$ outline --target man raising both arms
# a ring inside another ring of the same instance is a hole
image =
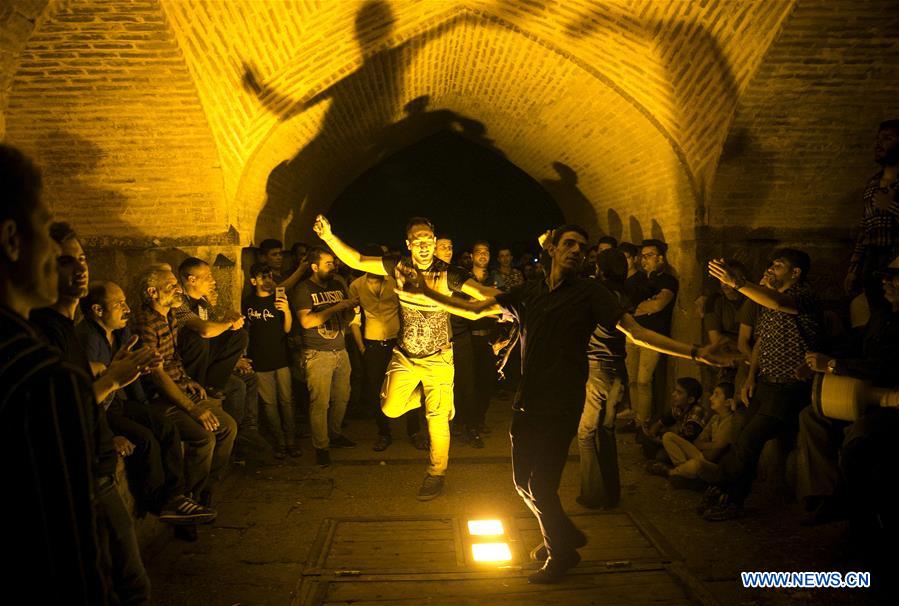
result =
[[[424,394],[430,444],[428,472],[418,493],[418,500],[429,500],[438,496],[442,490],[449,456],[450,436],[449,422],[454,414],[453,389],[454,372],[449,313],[423,295],[405,292],[405,269],[414,268],[420,271],[430,288],[447,296],[454,292],[462,292],[478,299],[484,299],[500,292],[480,285],[465,271],[435,258],[436,237],[433,224],[424,217],[413,217],[406,226],[406,244],[412,256],[403,258],[392,256],[366,256],[347,245],[332,233],[330,223],[320,214],[316,219],[313,229],[342,262],[355,269],[369,274],[392,276],[396,281],[396,290],[400,304],[400,333],[390,361],[381,391],[381,409],[387,417],[396,418],[420,405],[418,397],[412,397],[413,391],[420,385]]]
[[[701,349],[663,336],[640,325],[620,307],[617,297],[599,281],[578,277],[587,249],[587,234],[580,226],[567,225],[554,230],[546,247],[552,261],[546,278],[529,282],[485,300],[467,301],[447,296],[433,287],[430,280],[421,280],[415,269],[407,269],[406,289],[425,295],[453,313],[472,319],[500,313],[502,308],[516,311],[522,323],[522,377],[514,402],[515,410],[511,427],[513,479],[517,491],[538,519],[545,542],[532,551],[534,559],[546,559],[542,568],[528,578],[530,583],[554,583],[581,560],[576,549],[585,545],[588,539],[572,522],[562,508],[558,490],[570,443],[576,434],[585,399],[588,370],[587,345],[597,324],[609,333],[618,329],[638,344],[670,355],[718,365],[722,362],[710,347]]]

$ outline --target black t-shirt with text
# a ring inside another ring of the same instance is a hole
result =
[[[646,315],[634,316],[639,324],[651,330],[664,335],[670,335],[673,312],[679,287],[679,281],[672,275],[664,271],[654,273],[648,277],[644,285],[643,299],[634,302],[637,306],[643,300],[650,299],[666,289],[674,292],[674,297],[661,311]]]
[[[533,280],[496,296],[498,304],[518,314],[522,329],[522,376],[515,398],[515,408],[539,416],[579,416],[583,409],[588,368],[587,348],[591,336],[599,326],[610,335],[625,312],[615,294],[597,280],[574,277],[565,280],[551,292],[545,280]]]
[[[324,286],[320,286],[310,279],[304,281],[297,285],[294,295],[294,299],[297,310],[309,310],[313,313],[317,313],[346,299],[346,291],[343,280],[333,277]],[[312,328],[302,329],[303,344],[305,348],[321,351],[337,351],[345,349],[345,343],[344,336],[347,323],[343,313],[339,312],[332,315],[322,324]]]
[[[284,313],[275,307],[275,295],[261,297],[255,292],[245,298],[242,305],[242,312],[246,319],[245,324],[249,333],[248,357],[252,360],[254,369],[260,372],[268,372],[289,366],[287,336],[283,329],[284,323]]]
[[[400,269],[404,266],[411,267],[413,262],[409,257],[403,258],[392,256],[384,256],[382,260],[385,272],[396,280],[396,291],[400,304],[400,331],[398,339],[398,347],[409,357],[425,357],[450,347],[451,335],[449,313],[440,308],[435,302],[421,295],[405,292],[403,288],[405,277]],[[435,258],[428,268],[420,271],[430,288],[443,294],[450,295],[454,292],[459,292],[470,275],[465,269],[450,265]]]

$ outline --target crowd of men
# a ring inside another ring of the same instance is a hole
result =
[[[406,436],[429,457],[418,500],[432,500],[444,490],[452,436],[478,449],[491,431],[485,415],[505,369],[514,392],[511,434],[514,486],[539,521],[544,540],[530,555],[543,563],[530,582],[555,583],[576,563],[587,538],[567,516],[557,493],[569,446],[576,437],[580,455],[582,507],[613,508],[620,502],[616,431],[633,431],[652,473],[704,493],[697,511],[707,521],[742,517],[764,446],[775,439],[784,453],[796,448],[797,490],[812,525],[849,517],[866,538],[896,530],[891,438],[899,428],[899,409],[873,406],[851,421],[833,419],[811,402],[812,386],[828,375],[852,377],[886,390],[899,388],[899,121],[888,121],[878,131],[874,159],[882,166],[863,192],[863,216],[844,286],[853,300],[850,327],[842,331],[808,282],[813,260],[798,248],[778,248],[757,283],[741,263],[714,258],[707,270],[719,288],[701,306],[704,345],[685,344],[670,337],[679,284],[664,242],[652,239],[633,244],[605,236],[592,248],[582,227],[567,224],[540,236],[541,262],[516,268],[511,250],[479,240],[462,252],[425,217],[413,217],[404,228],[408,256],[374,244],[358,250],[338,237],[323,215],[313,225],[322,246],[293,245],[287,268],[282,242],[266,239],[258,247],[239,310],[222,309],[209,262],[191,256],[177,266],[150,264],[128,285],[94,277],[75,228],[55,219],[41,193],[41,172],[12,146],[0,146],[0,186],[4,195],[0,232],[2,433],[12,494],[6,499],[19,557],[11,566],[23,579],[46,574],[54,581],[34,584],[35,598],[86,604],[148,604],[150,591],[129,512],[116,485],[119,460],[124,464],[137,515],[154,514],[185,540],[197,540],[196,526],[215,520],[214,490],[234,459],[301,457],[299,417],[307,422],[316,466],[329,467],[331,449],[357,446],[342,430],[351,395],[370,418],[374,452],[392,445],[392,419],[403,417]],[[652,378],[665,355],[711,365],[704,382],[679,376],[669,402],[655,401]]]

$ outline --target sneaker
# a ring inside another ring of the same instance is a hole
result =
[[[197,525],[184,525],[182,526],[174,526],[174,537],[185,542],[196,542],[198,539]]]
[[[581,558],[577,551],[572,551],[568,556],[554,556],[547,559],[542,568],[528,577],[528,583],[535,584],[551,584],[560,582],[567,571],[575,566],[580,562]]]
[[[742,505],[738,505],[725,497],[717,504],[712,506],[702,514],[702,518],[707,521],[726,521],[738,519],[745,515]]]
[[[294,458],[298,458],[302,456],[302,450],[299,445],[293,444],[287,446],[287,452],[290,457]]]
[[[696,509],[696,513],[701,516],[711,507],[719,502],[723,495],[722,491],[716,486],[710,485],[706,490],[701,500]]]
[[[334,448],[353,448],[357,446],[357,444],[342,434],[340,434],[330,440],[330,446]]]
[[[426,501],[434,499],[441,494],[444,484],[444,476],[435,476],[428,474],[425,478],[418,492],[417,499],[420,501]]]
[[[282,447],[277,448],[273,449],[273,456],[275,459],[282,460],[287,457],[287,453],[286,449]]]
[[[373,451],[377,452],[381,452],[387,449],[391,445],[392,441],[391,436],[379,435],[378,438],[372,448]]]
[[[479,434],[477,429],[469,429],[466,434],[466,440],[470,446],[476,449],[483,449],[485,446],[481,437]]]
[[[414,447],[418,450],[429,450],[429,436],[425,431],[421,431],[410,437],[410,441]]]
[[[206,508],[187,496],[182,496],[166,506],[160,513],[159,520],[162,522],[175,525],[186,525],[205,524],[210,523],[215,520],[217,516],[217,512],[210,508]]]
[[[316,465],[323,469],[330,467],[331,463],[330,453],[328,449],[321,449],[315,448],[316,457]]]

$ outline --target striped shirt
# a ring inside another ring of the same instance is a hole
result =
[[[133,332],[139,336],[142,344],[151,348],[155,348],[163,359],[163,369],[176,384],[182,388],[192,381],[185,371],[181,358],[176,349],[176,341],[179,328],[178,320],[171,309],[165,317],[150,306],[145,304],[134,310],[132,318]]]

